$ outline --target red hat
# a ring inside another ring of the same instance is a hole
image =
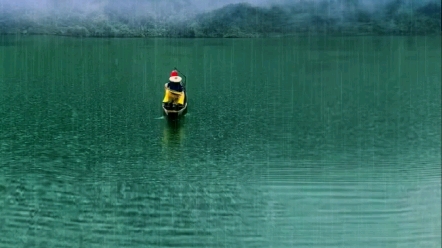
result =
[[[178,72],[175,70],[174,70],[170,73],[170,77],[173,77],[178,76]]]
[[[170,74],[170,76],[169,81],[172,82],[178,83],[181,82],[182,79],[179,75],[178,77],[178,72],[175,70],[173,70]]]

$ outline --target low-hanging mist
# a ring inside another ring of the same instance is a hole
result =
[[[216,1],[184,0],[161,1],[157,0],[129,0],[122,2],[106,0],[42,0],[38,1],[26,0],[0,0],[0,34],[20,33],[25,34],[50,34],[83,37],[242,37],[258,37],[276,35],[304,34],[351,35],[378,34],[417,35],[441,34],[441,1],[429,0],[418,1],[408,0],[392,0],[388,1],[374,0],[299,0],[295,1],[283,0],[249,0],[241,2],[237,0]]]

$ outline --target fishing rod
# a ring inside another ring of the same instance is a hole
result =
[[[173,68],[177,71],[183,76],[184,80],[184,87],[186,87],[187,83],[187,77],[180,71],[175,67]]]

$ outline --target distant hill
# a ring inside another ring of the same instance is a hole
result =
[[[181,37],[185,38],[202,37],[222,37],[226,38],[305,34],[350,35],[419,35],[440,34],[442,30],[441,25],[441,3],[437,1],[428,1],[413,5],[401,0],[395,0],[379,5],[374,9],[365,8],[361,1],[353,0],[331,0],[322,2],[300,1],[294,4],[276,5],[272,7],[254,6],[248,3],[229,4],[221,8],[187,17],[186,12],[182,11],[181,18],[176,20],[172,16],[156,15],[152,12],[146,13],[140,10],[136,11],[137,7],[136,2],[131,2],[126,9],[108,4],[103,4],[88,11],[82,11],[78,9],[57,7],[52,10],[4,7],[0,9],[0,34],[20,33],[25,34],[48,34],[83,37]]]

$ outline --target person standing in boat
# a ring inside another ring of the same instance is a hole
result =
[[[182,79],[178,74],[178,70],[174,70],[170,73],[169,82],[165,84],[165,89],[166,93],[164,99],[163,98],[163,103],[169,103],[173,101],[174,104],[178,104],[179,106],[184,104],[184,88],[182,84]]]

